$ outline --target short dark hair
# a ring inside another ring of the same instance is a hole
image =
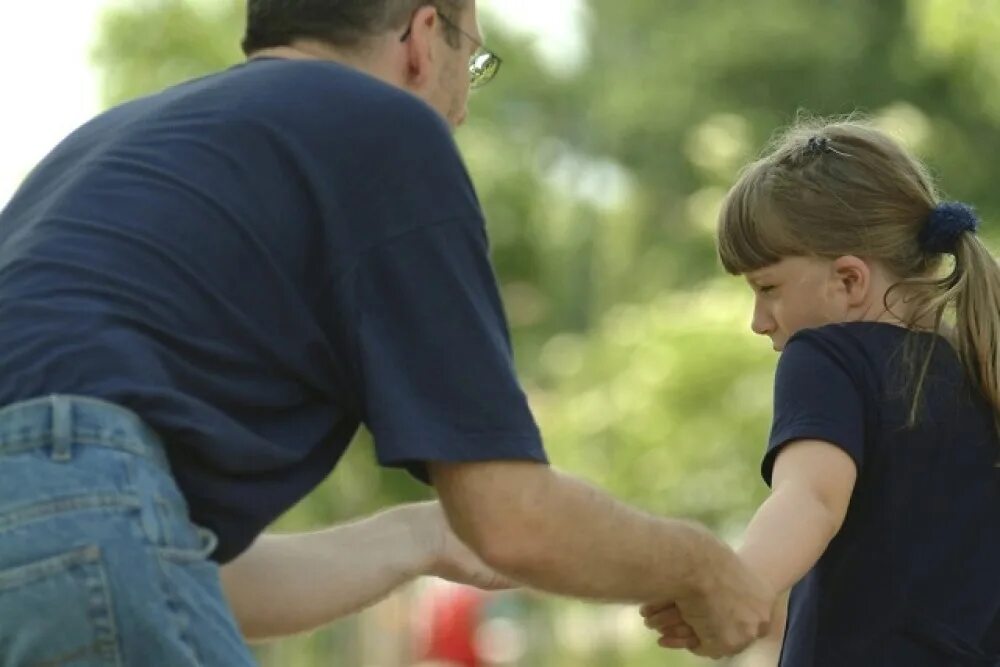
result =
[[[357,47],[365,38],[395,27],[401,27],[421,6],[434,6],[449,20],[457,22],[468,0],[247,0],[247,29],[242,45],[244,53],[249,55],[262,49],[290,45],[296,38],[310,38],[339,47],[348,48]],[[449,39],[457,41],[458,37],[446,21],[445,26]]]

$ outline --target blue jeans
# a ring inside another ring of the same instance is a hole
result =
[[[0,410],[0,667],[94,667],[251,666],[255,664],[222,593],[217,564],[207,558],[215,546],[215,536],[190,522],[186,504],[173,479],[159,439],[135,414],[118,406],[87,398],[56,396],[12,405]]]

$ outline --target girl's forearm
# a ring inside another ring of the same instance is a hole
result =
[[[758,510],[747,529],[743,545],[737,551],[749,568],[771,586],[776,594],[786,591],[801,579],[815,564],[839,529],[840,521],[806,483],[789,481],[776,488],[768,499]]]

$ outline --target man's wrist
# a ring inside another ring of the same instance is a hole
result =
[[[718,573],[725,568],[731,567],[731,562],[737,558],[732,550],[706,527],[694,522],[683,521],[682,525],[689,531],[687,542],[689,549],[687,553],[687,571],[679,585],[686,596],[702,597],[713,594],[717,586]]]

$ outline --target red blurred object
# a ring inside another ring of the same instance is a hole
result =
[[[470,587],[451,585],[433,586],[428,592],[423,604],[423,617],[420,622],[424,627],[419,660],[447,663],[465,667],[482,667],[486,664],[480,660],[476,645],[476,636],[487,597],[483,592]]]

